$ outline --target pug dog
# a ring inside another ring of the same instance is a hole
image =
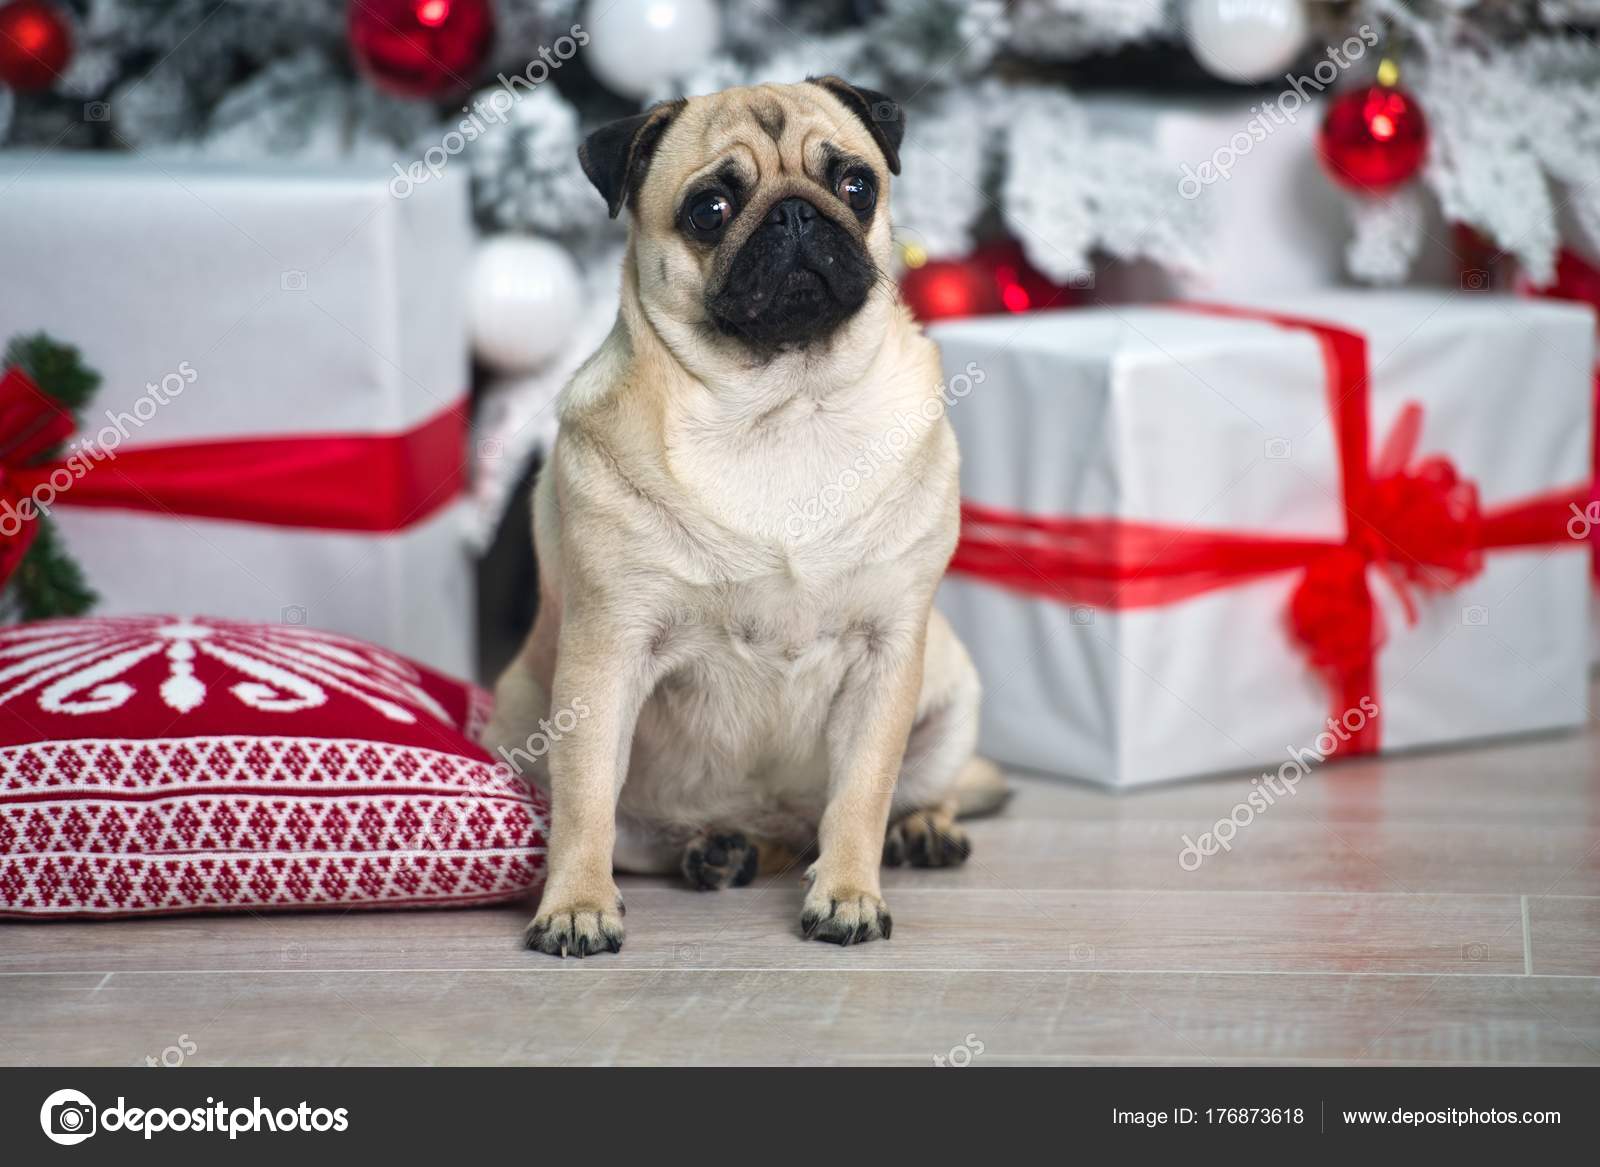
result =
[[[901,302],[891,277],[890,175],[897,174],[904,124],[898,104],[832,76],[671,101],[595,131],[580,148],[581,165],[613,215],[631,212],[618,318],[607,339],[562,391],[558,440],[535,488],[533,508],[541,596],[535,628],[496,688],[497,709],[485,741],[552,795],[547,883],[524,942],[542,953],[581,956],[621,949],[624,909],[612,872],[681,873],[696,887],[718,890],[811,857],[799,924],[804,937],[844,944],[890,937],[893,921],[879,889],[881,864],[958,865],[971,851],[956,815],[994,808],[1006,792],[997,768],[974,754],[980,684],[966,651],[931,603],[958,536],[957,446],[944,414],[939,356]]]

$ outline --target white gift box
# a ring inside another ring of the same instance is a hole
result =
[[[10,274],[0,295],[0,338],[39,331],[76,346],[104,380],[82,419],[81,436],[92,439],[112,415],[125,414],[120,452],[168,444],[301,435],[404,435],[464,402],[470,376],[461,287],[471,241],[465,189],[449,175],[395,198],[385,172],[377,167],[243,167],[94,155],[0,156],[9,229],[0,234],[0,267]],[[307,624],[374,641],[454,674],[470,675],[473,657],[471,563],[466,541],[465,503],[426,484],[379,481],[370,490],[415,496],[414,518],[384,530],[314,529],[143,511],[73,507],[69,490],[49,509],[107,613],[173,612]]]
[[[1324,343],[1311,330],[1168,307],[1129,307],[967,319],[934,327],[948,373],[980,371],[982,383],[948,410],[961,445],[963,499],[1010,515],[1160,525],[1181,541],[1192,533],[1235,532],[1254,540],[1345,541],[1347,523]],[[1019,587],[952,570],[937,599],[976,661],[985,689],[980,749],[1001,763],[1127,786],[1204,773],[1276,766],[1297,749],[1316,748],[1339,695],[1290,633],[1287,611],[1304,569],[1272,571],[1150,607],[1096,607],[1024,574]],[[1565,304],[1415,292],[1327,292],[1267,310],[1340,325],[1367,340],[1369,464],[1416,406],[1422,423],[1411,463],[1442,454],[1476,489],[1485,514],[1588,482],[1594,326],[1588,311]],[[1477,573],[1451,590],[1407,588],[1416,620],[1386,569],[1368,565],[1365,581],[1386,633],[1373,653],[1380,748],[1395,750],[1578,725],[1586,720],[1588,546],[1567,533],[1559,515],[1546,545],[1488,549]]]

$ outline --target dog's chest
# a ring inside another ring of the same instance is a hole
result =
[[[846,581],[806,582],[775,575],[699,591],[688,599],[673,634],[675,653],[687,665],[724,674],[793,683],[820,669],[823,673],[835,673],[848,664],[875,631],[884,613],[887,579],[899,574],[889,570]]]
[[[827,713],[850,668],[878,643],[892,614],[895,593],[905,594],[899,571],[887,569],[862,573],[848,580],[808,583],[777,575],[686,595],[656,647],[663,661],[662,679],[652,698],[658,722],[673,736],[724,757],[805,756],[820,742]]]
[[[905,457],[908,446],[923,435],[908,423],[896,425],[896,412],[881,404],[851,410],[801,397],[779,408],[757,431],[734,440],[715,428],[679,443],[672,458],[673,472],[697,503],[725,527],[757,543],[779,543],[790,548],[810,546],[809,558],[817,559],[818,544],[835,555],[803,566],[808,570],[830,571],[833,561],[847,562],[858,554],[857,542],[871,542],[871,529],[859,530],[860,520],[871,515],[885,491],[906,472]]]

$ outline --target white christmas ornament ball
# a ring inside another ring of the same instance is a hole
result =
[[[669,81],[688,76],[710,60],[721,40],[721,16],[715,0],[590,0],[582,23],[591,38],[584,56],[594,75],[612,92],[641,100]]]
[[[533,372],[561,352],[569,341],[580,314],[582,295],[580,272],[567,252],[559,245],[539,237],[506,235],[489,238],[478,245],[469,284],[469,315],[474,351],[480,361],[497,372],[511,374]]]
[[[1190,51],[1211,74],[1228,81],[1250,83],[1263,81],[1279,74],[1291,66],[1306,43],[1309,27],[1306,0],[1188,0],[1185,13],[1185,34]]]

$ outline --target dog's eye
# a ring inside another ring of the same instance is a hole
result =
[[[839,197],[855,212],[859,215],[870,211],[875,203],[875,188],[871,179],[862,173],[848,173],[840,179],[837,189]]]
[[[732,216],[732,203],[724,194],[709,192],[696,197],[688,206],[686,217],[689,226],[695,231],[702,234],[711,234],[723,227]]]

